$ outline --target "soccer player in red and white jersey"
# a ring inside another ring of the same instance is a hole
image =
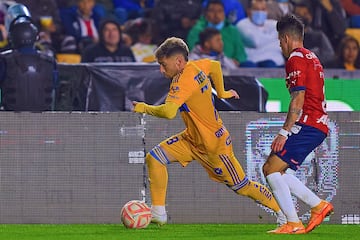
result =
[[[230,134],[224,125],[218,112],[215,108],[212,96],[212,89],[211,78],[219,98],[240,98],[234,89],[225,90],[220,62],[207,59],[188,61],[189,48],[182,39],[172,37],[164,41],[155,52],[156,59],[160,65],[160,70],[167,78],[171,80],[169,92],[164,104],[155,106],[140,102],[133,102],[135,112],[151,114],[158,117],[170,119],[174,118],[179,110],[186,127],[184,130],[164,140],[150,151],[146,156],[146,162],[148,167],[151,199],[152,222],[162,225],[167,222],[167,216],[165,208],[168,178],[167,165],[174,163],[179,163],[184,167],[195,160],[202,165],[211,179],[224,184],[237,194],[246,196],[276,212],[280,222],[282,214],[280,208],[272,194],[266,187],[259,183],[249,180],[234,154]]]
[[[263,167],[263,172],[283,212],[287,218],[287,223],[269,232],[279,234],[297,234],[306,233],[311,231],[322,222],[324,218],[333,212],[333,207],[331,203],[322,200],[301,182],[294,174],[305,159],[307,155],[323,142],[327,135],[328,131],[327,123],[328,118],[324,93],[324,75],[323,68],[318,58],[314,53],[303,47],[303,42],[304,30],[303,23],[296,17],[292,15],[286,15],[279,20],[277,24],[278,37],[280,42],[280,46],[284,55],[287,59],[286,66],[286,85],[291,96],[288,113],[282,128],[274,139],[271,146],[272,151]],[[292,199],[291,194],[297,197],[311,207],[311,217],[306,229],[303,224],[299,219]]]

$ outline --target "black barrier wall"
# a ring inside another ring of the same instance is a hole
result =
[[[132,107],[131,101],[144,101],[148,103],[158,105],[164,102],[169,90],[170,80],[167,79],[160,73],[158,65],[152,64],[128,64],[124,65],[108,64],[97,64],[61,65],[59,67],[60,82],[57,92],[56,111],[130,111]],[[218,110],[226,111],[233,110],[255,111],[264,112],[268,94],[264,88],[254,76],[250,76],[233,75],[231,76],[224,76],[224,84],[227,89],[233,89],[237,90],[241,97],[239,100],[231,99],[224,99],[220,100],[215,97],[215,105]]]
[[[107,113],[62,112],[28,113],[0,112],[0,223],[120,223],[119,211],[125,202],[132,199],[144,199],[151,204],[144,174],[144,152],[149,150],[162,140],[183,129],[183,123],[179,117],[171,121],[127,112]],[[297,176],[321,196],[334,204],[336,213],[327,221],[331,223],[359,223],[360,203],[359,204],[360,167],[359,112],[330,113],[330,135],[317,151],[309,155],[302,168],[298,171]],[[171,223],[275,223],[275,218],[251,200],[235,194],[223,185],[209,181],[206,172],[194,161],[186,169],[176,164],[169,166],[169,186],[167,208]],[[220,112],[225,124],[231,133],[236,155],[250,178],[265,183],[260,169],[269,152],[271,142],[284,120],[285,114],[271,114],[248,112]],[[309,216],[308,210],[302,203],[296,202],[299,214],[305,222]]]

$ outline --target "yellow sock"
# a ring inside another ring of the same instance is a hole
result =
[[[146,157],[146,161],[148,169],[149,176],[150,190],[152,205],[166,206],[165,205],[166,198],[166,194],[168,179],[168,175],[166,166],[162,164],[151,156],[151,154],[147,154]]]
[[[265,186],[257,182],[251,181],[249,179],[249,183],[244,187],[238,190],[237,193],[241,195],[247,196],[251,198],[257,202],[271,209],[275,212],[281,211],[280,210],[280,208],[274,196],[270,190]]]

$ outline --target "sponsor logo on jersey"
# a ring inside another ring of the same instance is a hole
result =
[[[222,135],[223,137],[223,135],[225,131],[225,130],[222,126],[220,129],[215,132],[215,136],[218,138],[220,138]]]
[[[294,77],[299,77],[301,73],[301,71],[300,70],[296,70],[294,71],[289,73],[287,77],[287,79],[296,78]]]
[[[223,174],[223,170],[220,168],[215,168],[214,170],[215,174],[220,175],[222,175]]]
[[[194,80],[198,82],[198,84],[200,84],[205,81],[207,77],[205,73],[202,71],[200,71],[194,78]]]

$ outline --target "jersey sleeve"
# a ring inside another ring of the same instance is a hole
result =
[[[220,62],[211,60],[210,65],[210,76],[212,80],[213,84],[214,83],[218,98],[230,98],[234,96],[229,91],[225,91],[224,86],[223,76]]]
[[[305,90],[306,90],[307,67],[307,63],[304,54],[300,52],[295,52],[290,58],[286,64],[286,70],[287,76],[286,80],[287,86],[290,92]]]

